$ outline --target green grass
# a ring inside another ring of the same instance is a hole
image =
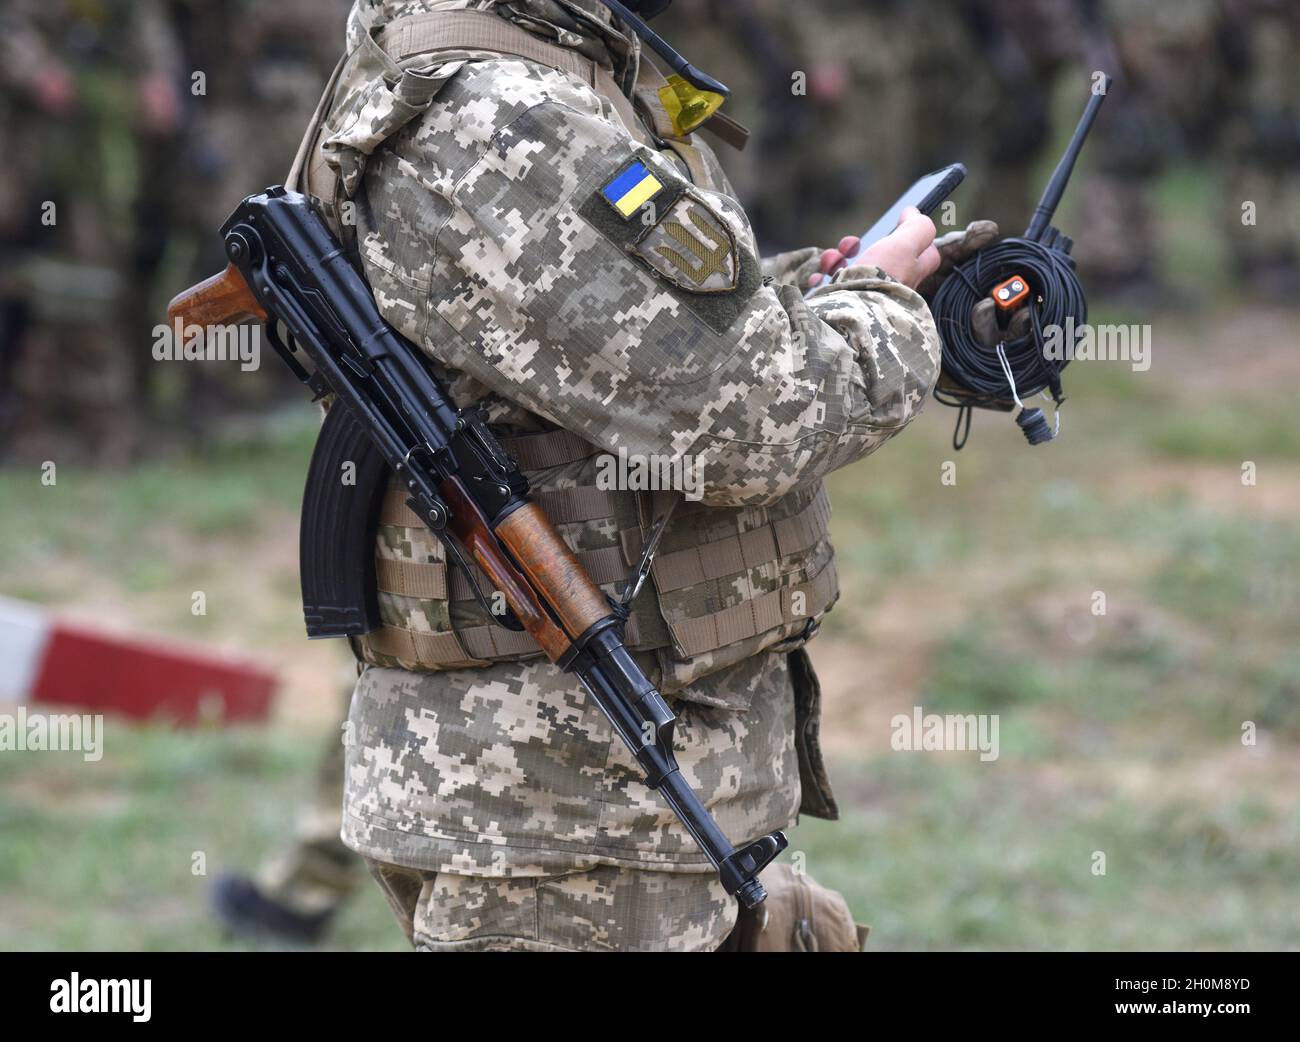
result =
[[[875,925],[874,948],[1300,948],[1300,912],[1291,898],[1300,863],[1298,796],[1239,744],[1241,722],[1253,721],[1282,760],[1300,743],[1300,659],[1293,647],[1300,537],[1290,520],[1250,517],[1192,501],[1177,487],[1134,491],[1115,478],[1166,459],[1159,431],[1173,429],[1187,402],[1110,368],[1083,369],[1066,438],[1046,450],[1027,450],[1005,417],[980,416],[969,449],[954,455],[949,444],[951,413],[936,408],[872,461],[835,475],[832,492],[841,569],[851,594],[826,626],[829,637],[871,646],[880,601],[889,590],[932,589],[957,606],[952,624],[921,617],[923,680],[901,700],[935,712],[999,714],[1001,757],[987,765],[966,754],[887,753],[839,760],[834,775],[845,820],[801,823],[791,841],[818,878],[845,891],[860,918]],[[82,764],[72,753],[0,756],[0,948],[242,948],[221,934],[206,913],[206,889],[214,871],[253,867],[281,843],[308,786],[319,742],[291,727],[184,733],[113,725],[102,764]],[[233,554],[256,545],[264,517],[292,525],[311,435],[306,426],[231,449],[106,474],[62,468],[57,489],[32,494],[30,472],[1,471],[0,571],[5,591],[57,603],[76,599],[76,586],[50,588],[31,567],[32,558],[65,556],[114,584],[129,607],[180,583],[218,587]],[[338,948],[402,948],[401,938],[374,886],[365,880],[327,943]],[[299,641],[292,567],[267,587],[256,618],[282,621],[274,640]],[[1193,454],[1237,480],[1232,454],[1202,446]],[[1194,789],[1201,763],[1214,765],[1220,785]],[[940,466],[956,459],[957,486],[941,484]],[[1090,614],[1094,590],[1107,593],[1107,615]],[[1107,853],[1107,875],[1090,873],[1093,851]],[[207,854],[207,876],[191,874],[193,852]],[[1259,413],[1280,416],[1284,388]]]
[[[0,542],[0,575],[34,557],[72,550],[92,566],[131,567],[158,560],[159,541],[174,535],[199,541],[249,533],[259,513],[267,509],[297,510],[315,431],[313,416],[305,408],[289,429],[188,454],[181,458],[148,461],[135,468],[102,472],[72,463],[57,465],[54,484],[44,484],[39,464],[0,468],[0,499],[6,538]],[[146,568],[137,580],[147,587],[152,580]]]
[[[951,413],[933,408],[907,437],[832,480],[840,567],[858,598],[825,631],[862,644],[869,663],[879,616],[909,587],[957,603],[956,623],[918,615],[918,653],[928,656],[916,690],[857,694],[939,713],[994,713],[999,717],[1001,758],[982,765],[973,754],[894,753],[840,760],[835,771],[844,821],[803,821],[791,839],[819,880],[844,889],[860,918],[875,925],[874,948],[1300,949],[1300,911],[1292,897],[1300,859],[1300,794],[1291,765],[1300,746],[1300,658],[1294,650],[1300,594],[1300,533],[1294,514],[1250,514],[1239,483],[1242,459],[1270,459],[1265,473],[1293,481],[1300,438],[1286,390],[1279,386],[1225,395],[1119,365],[1079,365],[1068,371],[1064,438],[1047,449],[1026,450],[1008,419],[981,414],[964,453],[949,446]],[[1172,317],[1166,330],[1171,350],[1203,351],[1194,322]],[[1170,462],[1187,463],[1222,492],[1207,495],[1182,482]],[[1242,746],[1242,725],[1249,720],[1263,736],[1256,750]],[[957,461],[958,484],[943,486],[938,470],[945,460]],[[1105,877],[1090,873],[1093,850],[1108,856]],[[1091,614],[1093,591],[1106,593],[1106,615]]]
[[[1147,426],[1151,443],[1158,452],[1169,458],[1218,462],[1240,465],[1243,461],[1258,459],[1294,460],[1300,453],[1300,428],[1293,408],[1284,402],[1270,402],[1262,405],[1256,400],[1239,399],[1219,402],[1164,416]]]
[[[1151,801],[1117,797],[1103,786],[1108,772],[1119,765],[1099,757],[1067,787],[1032,783],[1037,773],[1007,750],[996,764],[902,752],[857,769],[845,764],[838,773],[852,809],[838,824],[807,820],[792,833],[791,850],[804,853],[808,870],[823,883],[844,891],[859,919],[873,925],[872,949],[981,949],[1142,950],[1294,949],[1300,945],[1300,906],[1294,900],[1294,881],[1300,871],[1300,813],[1275,809],[1247,794],[1226,792],[1209,801]],[[1105,854],[1105,876],[1093,874],[1094,852]]]
[[[10,753],[0,757],[0,834],[0,950],[201,949],[257,947],[224,935],[207,912],[207,890],[213,875],[222,870],[250,870],[280,844],[309,783],[322,741],[286,728],[183,732],[126,726],[108,722],[102,761],[86,764],[77,753]],[[329,945],[343,949],[399,949],[406,946],[381,896],[362,872],[361,884],[330,936]],[[205,859],[204,874],[195,874],[196,853]]]

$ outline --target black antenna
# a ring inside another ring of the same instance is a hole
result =
[[[605,4],[622,20],[632,27],[636,34],[677,73],[699,90],[709,91],[721,95],[725,98],[730,96],[731,91],[726,85],[696,68],[636,14],[618,0],[604,0]]]
[[[1067,186],[1078,156],[1113,82],[1111,78],[1103,74],[1099,90],[1095,89],[1082,115],[1071,139],[1044,191],[1024,236],[1026,240],[1040,241],[1046,232]]]

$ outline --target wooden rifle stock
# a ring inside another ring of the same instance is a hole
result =
[[[573,638],[553,621],[534,588],[502,550],[503,541],[494,536],[487,519],[459,478],[452,478],[439,485],[439,491],[446,501],[449,509],[448,528],[483,571],[492,587],[503,594],[508,605],[524,628],[535,639],[552,662],[557,661],[570,650]],[[541,519],[550,525],[543,514]]]
[[[582,567],[540,507],[531,502],[513,511],[493,530],[459,478],[443,482],[438,488],[450,507],[449,526],[495,588],[500,591],[526,631],[534,637],[552,662],[558,662],[590,627],[611,615],[611,604]],[[541,601],[545,601],[562,625],[558,626]]]
[[[608,617],[612,611],[610,602],[579,563],[540,506],[534,501],[514,511],[497,525],[495,532],[534,587],[545,597],[571,639],[576,640],[592,626]]]
[[[211,326],[232,323],[250,319],[266,322],[267,314],[255,297],[241,273],[232,263],[223,271],[179,293],[167,306],[168,323],[174,325],[179,318],[183,325]]]

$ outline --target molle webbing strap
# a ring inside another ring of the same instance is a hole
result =
[[[638,121],[631,103],[617,86],[609,72],[592,60],[571,49],[547,42],[508,20],[490,12],[471,10],[451,10],[399,18],[380,32],[376,42],[396,63],[427,54],[447,52],[486,52],[517,57],[533,61],[582,80],[609,101],[628,130],[635,135]]]
[[[827,605],[837,598],[838,588],[834,568],[828,566],[809,582],[764,594],[728,609],[669,626],[675,640],[688,658],[703,654],[807,618],[807,606]],[[431,633],[386,625],[365,638],[376,652],[428,667],[454,668],[476,666],[497,658],[538,653],[540,649],[530,635],[490,624],[441,633]],[[628,646],[636,649],[641,643],[636,615],[628,620],[626,635]],[[802,596],[802,611],[796,611],[796,597]]]
[[[418,528],[423,526],[422,519],[405,503],[405,493],[399,488],[390,488],[385,494],[381,505],[378,522],[382,525],[411,528]]]
[[[374,651],[406,663],[417,663],[425,667],[454,668],[467,668],[485,665],[490,659],[514,655],[536,653],[540,650],[537,644],[527,633],[508,630],[490,624],[452,632],[433,633],[386,625],[368,635],[365,639]]]
[[[410,597],[439,600],[471,600],[474,595],[468,579],[459,569],[449,569],[444,561],[424,562],[380,558],[376,562],[376,584],[379,591]]]
[[[669,628],[686,657],[693,657],[755,636],[810,616],[807,607],[830,604],[839,595],[834,567],[827,566],[811,581],[773,591],[724,610],[676,624],[669,623]],[[802,594],[804,610],[796,613],[795,597]]]
[[[521,470],[529,472],[587,459],[599,450],[570,431],[558,429],[547,433],[499,438],[500,444],[517,462]]]
[[[598,520],[615,517],[617,512],[614,494],[592,486],[585,486],[536,493],[533,498],[539,503],[553,524],[558,525],[566,523]]]
[[[641,649],[666,647],[670,642],[689,658],[783,628],[822,613],[838,595],[834,567],[828,564],[814,579],[799,585],[775,590],[728,608],[671,624],[654,612],[643,618],[635,611],[627,626],[628,646]],[[748,531],[659,555],[653,566],[654,583],[660,595],[746,573],[765,564],[805,553],[825,538],[831,511],[825,487],[819,487],[796,512]],[[437,633],[387,625],[366,638],[374,652],[428,668],[470,668],[503,658],[538,654],[541,650],[529,635],[490,624]],[[474,599],[468,576],[441,560],[408,561],[379,558],[376,563],[377,588],[383,593],[427,600],[468,602]],[[569,431],[556,431],[500,439],[525,471],[536,471],[588,459],[599,451]],[[534,498],[554,524],[612,519],[619,515],[617,494],[588,485],[536,493]],[[618,545],[576,552],[576,557],[597,585],[625,582],[645,538],[642,527],[621,531]],[[406,504],[403,488],[396,485],[385,492],[378,521],[385,526],[422,527],[422,522]],[[679,502],[677,517],[708,509],[698,502]],[[492,587],[476,568],[474,577],[485,592]]]
[[[382,49],[398,62],[429,53],[460,50],[483,51],[516,56],[537,62],[590,81],[592,62],[574,50],[549,43],[506,19],[489,12],[474,10],[450,10],[397,18],[379,33],[377,41]]]
[[[527,632],[508,630],[493,623],[449,632],[434,633],[387,625],[367,635],[365,639],[373,650],[379,654],[427,667],[454,668],[480,667],[502,657],[540,654],[540,647]],[[639,644],[638,628],[634,617],[626,625],[626,642],[631,649]]]
[[[803,509],[790,516],[737,535],[732,535],[682,550],[658,554],[651,569],[659,593],[667,593],[708,581],[745,572],[764,563],[806,552],[826,536],[830,514],[829,501],[823,485]],[[638,528],[621,532],[624,558],[635,560],[639,557],[642,535]]]
[[[700,129],[710,132],[726,144],[738,151],[743,151],[747,146],[751,136],[750,130],[739,122],[720,110],[713,115]]]
[[[376,584],[380,591],[401,596],[439,600],[465,601],[474,600],[473,588],[461,569],[449,568],[445,561],[422,562],[381,558],[376,561]],[[577,552],[576,558],[597,585],[619,582],[628,579],[629,570],[620,547],[612,546]],[[490,594],[491,588],[484,575],[475,567],[475,578],[481,589]]]

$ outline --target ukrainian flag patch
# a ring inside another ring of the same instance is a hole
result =
[[[665,186],[641,161],[634,161],[611,181],[602,188],[601,192],[605,199],[626,219],[630,218],[643,206],[662,192]]]

